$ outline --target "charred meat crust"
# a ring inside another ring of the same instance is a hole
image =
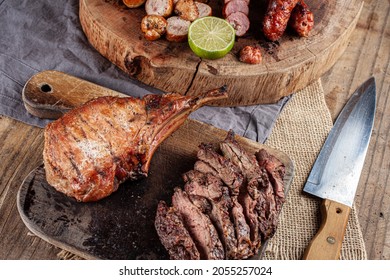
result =
[[[223,246],[220,240],[217,232],[209,217],[201,212],[201,210],[192,203],[187,193],[180,188],[176,188],[172,200],[172,204],[178,211],[193,239],[200,253],[201,259],[218,260],[224,259],[225,256]]]
[[[117,190],[119,184],[128,179],[135,180],[147,176],[151,159],[158,145],[183,124],[189,114],[208,102],[227,97],[225,86],[197,96],[189,97],[174,93],[160,95],[148,94],[141,99],[130,97],[114,97],[110,96],[102,97],[92,100],[79,107],[72,110],[59,119],[47,125],[44,132],[45,143],[43,152],[44,164],[48,183],[61,192],[83,202],[100,200]]]
[[[163,245],[169,253],[171,259],[176,260],[196,260],[200,259],[200,255],[189,233],[185,227],[180,215],[174,207],[168,207],[164,201],[160,201],[158,205],[157,210],[155,221],[155,227],[158,234]]]
[[[194,169],[183,174],[184,188],[176,188],[172,199],[173,207],[178,210],[191,237],[194,241],[202,259],[215,259],[215,255],[227,259],[246,259],[258,254],[262,243],[272,236],[276,230],[281,207],[285,200],[284,195],[284,183],[285,169],[283,163],[273,155],[262,149],[253,154],[249,154],[235,139],[234,133],[230,131],[225,139],[219,143],[219,149],[211,144],[200,144],[197,156],[197,160],[194,165]],[[160,235],[160,239],[173,238]],[[221,245],[213,239],[218,237]]]

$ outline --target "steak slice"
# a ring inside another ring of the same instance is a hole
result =
[[[273,185],[275,194],[283,203],[285,198],[284,188],[285,166],[280,160],[266,151],[265,149],[262,149],[255,153],[256,157],[260,166],[265,168],[269,176],[270,181]]]
[[[117,190],[119,184],[128,179],[134,180],[147,176],[151,159],[159,144],[183,124],[189,114],[207,102],[227,97],[223,87],[208,92],[201,96],[185,96],[175,93],[161,95],[153,94],[146,95],[141,99],[130,97],[121,98],[108,96],[95,99],[66,113],[63,117],[47,125],[44,132],[45,141],[43,155],[47,182],[57,190],[80,201],[95,201],[103,198]]]
[[[269,180],[266,185],[262,190],[258,199],[255,207],[258,217],[258,222],[259,230],[261,234],[263,240],[266,240],[274,234],[278,220],[278,216],[279,212],[277,209],[277,204],[275,200],[275,196],[272,185]]]
[[[182,175],[186,183],[184,189],[189,195],[194,204],[201,205],[201,209],[206,210],[210,218],[218,231],[221,241],[224,246],[227,259],[235,259],[237,252],[237,240],[235,236],[235,232],[232,221],[230,219],[229,209],[233,208],[228,188],[224,186],[221,180],[209,173],[202,173],[198,171],[192,170]],[[211,207],[205,206],[199,199],[207,199]]]
[[[236,164],[237,164],[247,179],[247,195],[244,189],[239,196],[239,201],[243,206],[245,214],[251,229],[251,239],[255,246],[259,245],[255,242],[260,234],[262,239],[265,240],[271,237],[275,232],[281,207],[284,202],[284,188],[283,184],[284,170],[284,166],[277,158],[270,155],[263,149],[255,153],[255,155],[249,155],[239,144],[234,138],[233,132],[229,132],[226,138],[220,145],[223,154],[232,160]],[[256,225],[259,228],[257,233],[255,229]],[[254,220],[257,215],[257,221]]]
[[[250,237],[250,228],[247,223],[242,205],[239,203],[236,196],[231,197],[232,203],[231,216],[233,220],[237,242],[237,253],[236,255],[237,259],[244,259],[248,258],[253,255],[252,247],[252,243]]]
[[[256,159],[255,155],[250,154],[245,150],[241,146],[234,138],[234,131],[229,131],[227,136],[224,141],[221,142],[220,145],[221,150],[224,156],[228,158],[238,167],[241,172],[245,177],[246,181],[246,187],[249,193],[253,199],[257,199],[259,195],[259,190],[264,183],[263,181],[264,177],[264,170],[261,169]]]
[[[268,182],[266,186],[265,191],[263,192],[266,197],[267,198],[263,199],[269,203],[262,205],[258,205],[258,211],[265,212],[266,216],[267,224],[261,225],[260,232],[261,230],[264,239],[268,239],[270,237],[275,233],[277,226],[281,209],[284,202],[285,202],[284,185],[285,167],[283,163],[278,159],[274,155],[269,154],[266,150],[262,149],[255,153],[255,154],[260,166],[266,170],[268,176]]]
[[[234,133],[230,130],[225,140],[220,143],[220,148],[224,156],[228,158],[239,168],[240,172],[244,175],[245,183],[240,189],[240,192],[238,196],[238,202],[242,205],[245,216],[250,229],[251,247],[253,252],[256,254],[261,245],[261,236],[259,232],[259,226],[258,215],[256,209],[256,205],[264,198],[261,194],[261,190],[263,182],[263,173],[258,164],[255,156],[250,154],[245,150],[241,146],[234,138]]]
[[[179,188],[175,188],[172,200],[173,207],[177,209],[183,220],[185,225],[193,239],[200,253],[201,259],[221,260],[225,258],[225,253],[217,232],[210,219],[208,216],[201,212],[201,210],[191,202],[187,193]]]
[[[238,197],[238,201],[242,206],[245,217],[250,229],[250,234],[251,246],[252,254],[256,254],[261,245],[261,236],[259,230],[259,225],[258,216],[256,208],[257,204],[258,206],[258,201],[252,198],[249,194],[247,190],[243,190]]]
[[[210,173],[221,179],[230,189],[230,193],[233,195],[238,195],[239,189],[243,183],[243,176],[237,166],[227,158],[222,156],[213,149],[212,145],[204,144],[204,143],[200,145],[197,156],[199,160],[195,164],[194,169],[204,173]]]
[[[155,223],[155,227],[158,235],[161,242],[168,252],[171,259],[174,260],[199,260],[200,256],[199,252],[187,229],[186,229],[180,216],[177,212],[174,207],[168,207],[164,201],[160,201],[158,205],[156,214]]]

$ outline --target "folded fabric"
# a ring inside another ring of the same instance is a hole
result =
[[[132,79],[100,54],[90,45],[81,28],[78,15],[78,0],[56,2],[47,0],[36,1],[6,0],[0,3],[0,114],[10,117],[34,126],[43,127],[49,122],[32,116],[25,110],[21,95],[23,87],[30,77],[41,71],[48,70],[57,70],[120,92],[136,97],[141,97],[148,93],[163,93],[159,90],[148,86],[136,80]],[[208,123],[223,129],[232,129],[238,134],[259,142],[265,142],[279,114],[289,97],[285,97],[275,104],[247,106],[233,108],[221,107],[203,107],[189,117]]]

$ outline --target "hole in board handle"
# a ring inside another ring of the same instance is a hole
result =
[[[45,93],[51,93],[52,91],[52,87],[48,84],[43,84],[40,86],[40,90]]]

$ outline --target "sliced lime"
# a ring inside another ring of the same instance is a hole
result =
[[[192,22],[188,31],[188,42],[191,49],[198,57],[209,59],[217,59],[226,55],[233,48],[235,37],[235,30],[227,21],[221,18],[210,16],[199,18]]]

